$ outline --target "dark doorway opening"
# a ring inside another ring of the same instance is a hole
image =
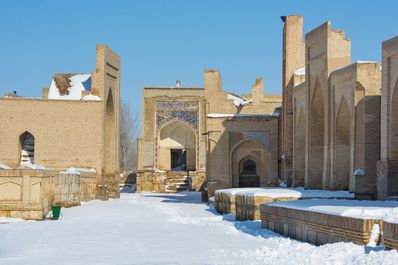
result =
[[[242,170],[241,173],[239,177],[239,187],[259,187],[260,185],[260,180],[258,175],[257,177],[257,169],[256,164],[253,160],[249,159],[245,161],[244,161],[242,166]]]
[[[171,171],[186,171],[186,151],[183,149],[172,149],[170,150],[171,164]]]

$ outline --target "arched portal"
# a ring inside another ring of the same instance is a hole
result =
[[[398,196],[398,81],[397,79],[391,99],[390,127],[390,133],[389,131],[390,137],[390,164],[388,180],[388,192],[390,196]]]
[[[163,170],[182,171],[192,171],[196,170],[196,133],[190,126],[178,120],[174,120],[161,128],[159,136],[158,151],[158,167]]]
[[[338,112],[336,122],[335,152],[335,162],[334,166],[335,170],[335,177],[334,182],[332,185],[334,189],[343,189],[347,190],[349,187],[350,163],[350,130],[351,118],[349,106],[345,98],[342,98],[340,106]]]
[[[301,107],[298,116],[296,120],[294,131],[294,162],[293,169],[294,167],[293,178],[293,186],[304,186],[305,168],[305,121],[304,112]]]
[[[20,159],[20,164],[23,165],[30,164],[34,164],[35,143],[35,138],[30,132],[26,131],[20,137],[20,148],[21,152]]]
[[[255,161],[251,158],[247,158],[242,160],[239,166],[239,187],[259,187],[260,185],[260,181],[259,176],[257,173],[257,166]]]
[[[260,143],[256,140],[251,138],[246,138],[234,147],[231,152],[230,160],[232,179],[232,183],[233,187],[251,187],[266,186],[270,183],[267,183],[267,178],[269,174],[269,156],[267,151],[265,147]]]
[[[105,126],[104,149],[104,168],[105,174],[110,173],[114,173],[117,169],[118,165],[116,165],[117,144],[116,145],[117,139],[116,120],[116,116],[112,91],[110,88],[106,102],[105,111]]]
[[[320,85],[317,79],[311,102],[310,114],[310,118],[309,141],[309,158],[307,186],[309,188],[322,188],[323,165],[324,161],[324,103],[325,105],[322,89]]]

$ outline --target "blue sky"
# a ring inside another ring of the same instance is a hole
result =
[[[304,16],[304,29],[306,33],[324,22],[330,20],[334,29],[343,29],[352,41],[352,61],[361,60],[372,60],[381,61],[381,42],[398,34],[397,1],[292,1],[215,1],[150,0],[140,1],[16,1],[1,1],[0,18],[0,94],[14,90],[25,97],[41,97],[41,88],[50,86],[52,74],[56,72],[88,73],[95,69],[95,44],[104,43],[113,49],[122,57],[121,78],[121,96],[123,100],[130,101],[140,110],[142,86],[172,86],[178,78],[184,86],[203,86],[203,71],[207,68],[215,68],[221,71],[224,89],[239,94],[249,92],[256,77],[265,77],[265,92],[270,93],[280,93],[281,81],[281,35],[283,24],[280,19],[281,15],[298,14]]]

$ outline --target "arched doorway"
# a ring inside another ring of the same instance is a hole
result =
[[[33,135],[30,132],[26,131],[20,137],[20,148],[21,152],[20,157],[20,163],[21,165],[34,164],[35,144],[35,139]]]
[[[168,123],[161,128],[159,136],[158,149],[158,154],[157,156],[159,169],[175,171],[192,171],[196,170],[196,133],[190,126],[178,120],[173,121]]]
[[[272,183],[267,183],[267,178],[269,174],[269,156],[267,151],[265,147],[261,143],[254,139],[250,138],[246,138],[237,144],[232,149],[230,157],[231,172],[232,178],[232,187],[253,187],[266,186]]]
[[[259,177],[257,173],[257,167],[256,163],[253,158],[246,158],[240,163],[239,170],[240,174],[239,175],[239,187],[259,187],[260,185],[260,181]]]
[[[112,173],[116,172],[118,165],[116,165],[117,144],[115,143],[117,142],[116,117],[112,89],[109,89],[108,96],[106,101],[105,112],[105,126],[104,149],[104,168],[105,174]]]
[[[294,152],[293,154],[294,158],[294,162],[293,169],[294,167],[293,178],[293,186],[304,186],[305,168],[305,120],[303,108],[300,108],[298,116],[295,122],[294,135]]]
[[[334,183],[331,184],[334,189],[342,189],[347,190],[349,187],[350,165],[350,132],[351,116],[349,106],[345,98],[342,98],[340,106],[338,112],[336,122],[336,127],[335,150],[335,161],[334,165],[335,171],[335,176]]]
[[[322,88],[319,83],[319,80],[317,80],[311,101],[309,131],[309,154],[308,173],[308,177],[306,185],[309,188],[322,188],[323,167],[324,159],[324,104],[325,104],[323,95]]]

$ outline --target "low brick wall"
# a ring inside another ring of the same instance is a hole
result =
[[[66,171],[60,173],[50,170],[16,169],[8,169],[6,170],[0,170],[0,216],[27,219],[40,220],[44,219],[47,214],[51,209],[52,205],[56,204],[62,207],[70,207],[80,205],[81,200],[88,200],[95,199],[96,193],[96,176],[95,172],[80,172],[73,173]]]
[[[275,198],[266,196],[246,195],[237,193],[235,196],[236,219],[241,221],[246,220],[261,220],[260,213],[260,205],[264,203],[278,201],[285,201],[296,200],[299,198],[293,197],[279,197]]]
[[[95,173],[85,172],[80,172],[80,200],[83,201],[87,201],[92,200],[96,198],[97,187],[96,180],[96,175]]]
[[[137,171],[137,176],[136,191],[139,192],[157,192],[164,193],[166,190],[166,172],[162,171],[139,171],[138,173]]]
[[[386,221],[384,221],[383,224],[383,230],[384,242],[385,248],[389,250],[392,249],[397,249],[398,251],[398,225],[397,223],[393,223]]]
[[[362,219],[340,216],[320,213],[296,209],[292,209],[278,206],[270,206],[263,203],[260,207],[262,228],[268,229],[288,237],[317,245],[339,242],[343,241],[348,242],[353,242],[357,244],[367,244],[371,234],[373,224],[379,224],[382,230],[383,224],[380,220],[366,219]]]
[[[190,190],[199,191],[201,191],[202,187],[204,184],[206,180],[205,176],[205,172],[199,171],[189,171],[189,177],[191,180],[190,186]]]
[[[218,191],[216,191],[214,195],[215,199],[215,207],[218,213],[223,214],[235,213],[235,195],[228,192]]]
[[[62,207],[69,207],[76,206],[80,205],[80,174],[70,174],[61,172],[54,177],[54,203]]]
[[[0,170],[0,216],[25,219],[42,220],[51,208],[55,198],[54,191],[55,187],[54,180],[56,172],[49,170],[15,169],[9,169],[7,170]]]

